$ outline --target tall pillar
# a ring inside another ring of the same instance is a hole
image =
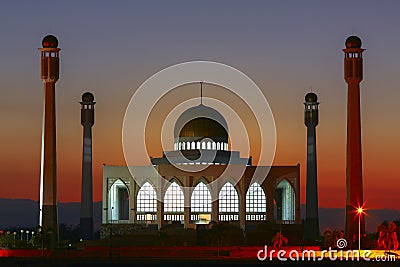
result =
[[[239,201],[239,224],[241,229],[245,229],[246,217],[246,194],[244,184],[244,177],[242,177],[241,182],[240,181],[241,185],[242,186],[238,187],[240,196]]]
[[[88,240],[93,239],[93,218],[92,175],[92,127],[94,124],[94,107],[95,103],[93,94],[87,92],[82,95],[81,110],[81,123],[83,127],[83,144],[82,167],[82,178],[81,199],[80,222],[81,233],[83,239]]]
[[[184,229],[185,229],[189,228],[190,224],[190,207],[186,206],[184,208]]]
[[[346,221],[345,230],[347,238],[352,242],[358,238],[358,220],[355,216],[362,216],[360,227],[361,237],[365,232],[365,225],[364,216],[356,214],[356,209],[363,206],[362,160],[361,149],[361,131],[360,108],[360,83],[363,78],[363,63],[362,54],[364,50],[361,47],[361,39],[355,36],[349,36],[346,41],[346,48],[343,50],[345,55],[344,60],[344,76],[345,80],[348,85],[347,128],[346,181]]]
[[[266,186],[263,186],[263,188],[266,194],[267,208],[266,206],[267,217],[267,221],[272,222],[274,222],[274,216],[275,218],[274,209],[274,201],[275,189],[276,185],[275,184],[275,180],[272,181],[274,182],[268,181],[263,183],[266,183]],[[266,181],[268,178],[267,176],[267,178]]]
[[[318,108],[319,102],[316,94],[312,93],[308,93],[305,97],[304,123],[307,127],[307,167],[306,190],[306,217],[304,231],[304,240],[314,241],[318,239],[320,235],[319,228],[318,203],[317,169],[316,146],[316,127],[318,124]]]
[[[219,201],[218,199],[214,201],[211,204],[212,206],[211,221],[218,222],[219,220]]]
[[[131,196],[129,200],[131,209],[130,210],[130,214],[129,219],[130,217],[130,222],[133,222],[135,225],[137,222],[137,217],[136,219],[137,209],[137,200],[138,192],[140,189],[140,188],[136,182],[135,180],[130,186],[132,188],[130,192],[133,192],[133,196]]]
[[[162,201],[158,200],[157,201],[157,221],[158,229],[161,229],[163,225],[164,207],[164,203]]]
[[[57,179],[56,156],[56,119],[55,96],[55,84],[59,77],[59,51],[57,38],[51,35],[47,35],[42,41],[43,48],[39,49],[41,53],[41,78],[44,83],[44,103],[43,114],[42,137],[41,164],[40,191],[40,205],[39,224],[48,242],[48,247],[56,247],[59,239],[58,232],[57,196]]]

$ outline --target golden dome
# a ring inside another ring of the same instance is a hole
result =
[[[217,142],[228,142],[228,129],[226,121],[220,113],[211,107],[200,105],[190,108],[181,114],[177,121],[175,125],[174,133],[175,139],[178,139],[180,141],[199,141],[205,138],[209,138]]]
[[[228,139],[228,134],[224,127],[215,120],[203,117],[199,117],[201,118],[196,118],[188,122],[181,130],[179,134],[179,138],[184,137],[204,138],[217,139],[221,138],[223,139],[214,141],[224,141]]]

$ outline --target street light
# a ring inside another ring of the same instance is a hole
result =
[[[358,229],[359,227],[358,236],[359,241],[358,248],[359,252],[361,249],[361,217],[364,212],[364,209],[362,207],[358,207],[357,210],[359,226]]]
[[[23,240],[23,236],[24,230],[21,229],[20,233],[21,231],[21,242]]]
[[[26,239],[28,244],[29,235],[30,231],[28,230],[25,231],[26,233],[27,238]]]
[[[14,230],[13,234],[14,238],[14,246],[15,248],[16,235],[17,234]]]

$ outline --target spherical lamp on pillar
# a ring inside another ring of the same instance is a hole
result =
[[[55,96],[55,85],[59,77],[59,54],[58,41],[56,37],[52,35],[48,35],[42,39],[42,48],[39,49],[41,53],[41,78],[44,84],[44,106],[43,113],[42,136],[41,174],[40,181],[40,207],[39,224],[44,230],[51,229],[53,234],[49,238],[49,247],[56,247],[58,242],[58,227],[57,194],[57,176],[56,143],[56,119]]]
[[[360,218],[360,233],[359,235],[357,221],[354,217],[354,209],[363,205],[363,192],[362,169],[361,138],[360,90],[360,83],[363,79],[363,53],[365,50],[361,48],[362,44],[361,39],[356,36],[351,36],[346,39],[344,53],[344,76],[345,80],[348,85],[347,116],[347,142],[346,165],[346,218],[345,233],[348,239],[352,241],[358,236],[365,234],[365,223],[364,218]]]
[[[93,216],[92,177],[92,127],[94,124],[94,107],[95,103],[93,93],[87,92],[82,95],[81,110],[81,123],[83,127],[83,143],[82,166],[82,180],[81,203],[81,211],[80,220],[81,232],[83,239],[88,240],[93,239]]]
[[[307,167],[306,190],[306,217],[304,229],[304,239],[310,241],[316,241],[319,237],[319,227],[318,204],[317,170],[316,143],[316,127],[319,122],[318,120],[319,112],[318,108],[319,104],[317,95],[311,92],[305,95],[304,110],[304,122],[307,128]]]

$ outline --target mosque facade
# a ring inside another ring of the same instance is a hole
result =
[[[252,158],[240,158],[240,151],[229,151],[229,129],[224,117],[213,108],[202,104],[185,110],[176,121],[174,130],[173,151],[163,151],[163,156],[159,158],[151,158],[151,166],[103,166],[103,202],[102,225],[135,225],[140,224],[145,227],[152,227],[160,229],[169,224],[178,224],[185,228],[196,228],[200,225],[207,225],[211,223],[225,222],[239,225],[244,230],[248,224],[255,224],[268,221],[279,224],[300,224],[300,165],[286,166],[252,166]]]

